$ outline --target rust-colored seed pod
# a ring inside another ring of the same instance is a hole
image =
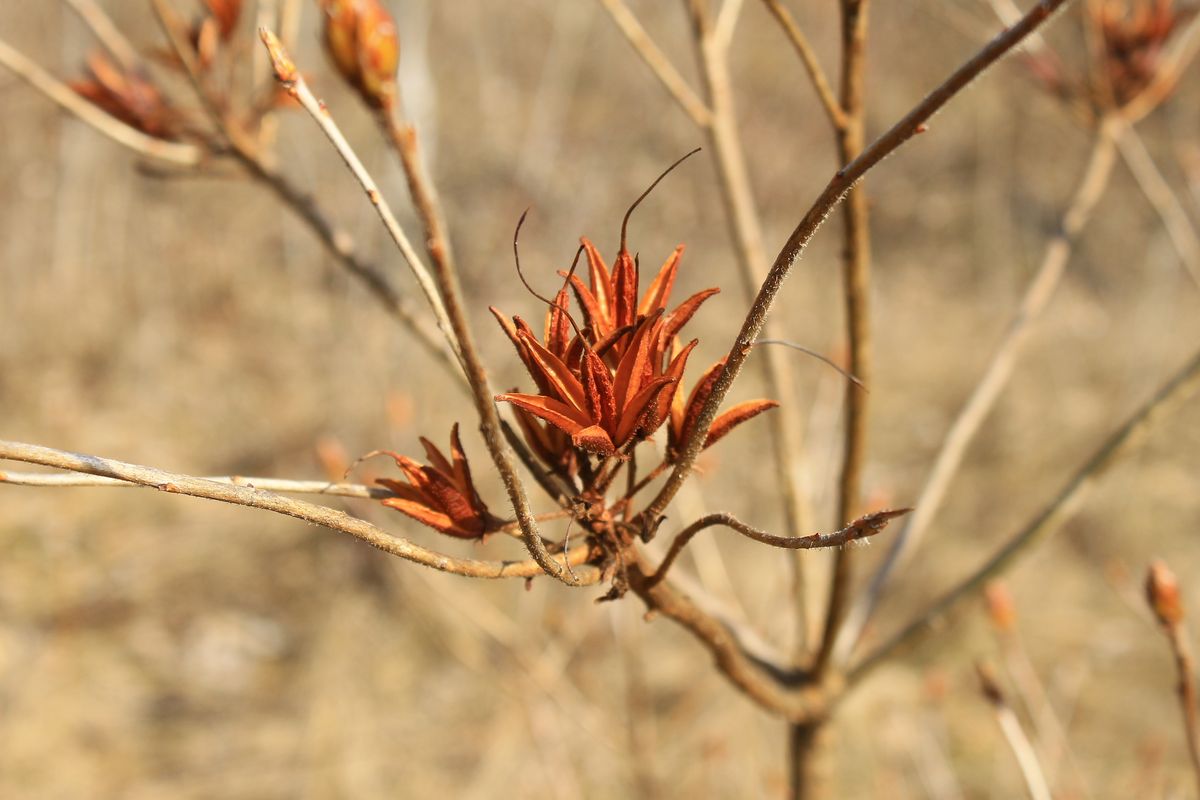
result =
[[[365,100],[372,106],[382,107],[390,103],[394,92],[395,79],[399,58],[399,41],[396,26],[392,17],[379,0],[360,0],[357,24],[357,52],[360,70],[360,90]]]

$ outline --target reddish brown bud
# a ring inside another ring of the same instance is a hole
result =
[[[367,104],[380,109],[391,103],[395,90],[395,78],[399,56],[399,40],[394,20],[380,0],[320,0],[325,16],[323,35],[325,47],[339,72],[357,90]]]
[[[391,103],[395,90],[395,80],[399,58],[399,38],[393,18],[378,0],[361,0],[357,29],[357,41],[358,59],[361,72],[360,89],[364,98],[370,105],[382,107]]]
[[[1006,585],[998,581],[994,581],[987,584],[985,588],[985,601],[989,618],[994,626],[1002,633],[1010,633],[1015,629],[1016,619],[1016,612],[1012,596]]]
[[[1177,580],[1174,574],[1162,560],[1153,561],[1148,570],[1145,585],[1147,600],[1159,623],[1166,628],[1173,628],[1183,620],[1184,614],[1182,603],[1180,599]]]

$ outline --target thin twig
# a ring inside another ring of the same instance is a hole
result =
[[[965,600],[983,589],[986,583],[1009,568],[1034,544],[1056,532],[1073,514],[1104,473],[1150,431],[1154,425],[1169,415],[1200,386],[1200,352],[1197,352],[1156,391],[1154,395],[1107,438],[1097,451],[1088,458],[1049,504],[998,551],[973,573],[950,589],[898,632],[865,657],[850,671],[849,681],[860,680],[899,651],[914,644],[933,630],[940,629],[948,616]]]
[[[261,29],[260,34],[271,55],[277,79],[310,115],[333,146],[354,177],[359,182],[390,236],[408,265],[432,310],[438,325],[453,351],[462,359],[458,338],[432,275],[421,260],[371,176],[322,103],[312,93],[303,77],[288,57],[273,34]]]
[[[732,38],[744,6],[744,0],[724,0],[718,10],[712,30],[712,41],[717,48],[728,51]]]
[[[300,480],[233,475],[229,476],[202,476],[197,479],[217,483],[261,489],[265,491],[293,494],[318,494],[343,497],[381,499],[395,496],[394,492],[385,488],[349,483],[334,483],[326,481]],[[53,488],[74,487],[135,487],[140,485],[123,480],[95,475],[72,473],[23,473],[0,471],[0,484]]]
[[[857,183],[847,191],[842,208],[843,297],[850,372],[869,385],[873,378],[873,348],[870,314],[871,251],[867,200],[863,184]],[[865,70],[868,0],[841,0],[841,67],[839,102],[846,116],[845,124],[836,131],[839,163],[846,164],[859,157],[865,144]],[[837,521],[850,519],[860,511],[863,475],[867,453],[869,395],[846,386],[844,390],[844,426],[841,452],[842,460],[837,487]],[[854,553],[841,549],[835,555],[824,624],[815,663],[817,672],[824,670],[831,660],[835,641],[850,604]]]
[[[1034,749],[1017,716],[1008,702],[994,674],[989,666],[979,662],[976,666],[982,692],[992,708],[998,724],[1017,762],[1031,800],[1051,800],[1052,796],[1043,771]]]
[[[133,72],[139,68],[141,61],[136,49],[113,22],[96,0],[64,0],[89,28],[105,48],[125,71]]]
[[[626,39],[684,111],[690,116],[697,126],[705,129],[711,122],[711,111],[698,97],[666,56],[657,46],[634,15],[622,0],[600,0],[601,4],[609,14]]]
[[[189,143],[168,141],[149,136],[127,125],[86,100],[68,86],[56,79],[34,62],[0,39],[0,63],[56,104],[110,139],[141,155],[178,166],[193,167],[200,163],[204,153],[198,146]]]
[[[915,505],[916,510],[892,541],[886,557],[850,615],[836,648],[838,663],[846,663],[869,622],[892,575],[908,561],[940,509],[950,486],[961,466],[967,449],[1000,396],[1040,319],[1061,281],[1074,244],[1107,186],[1114,162],[1114,137],[1118,134],[1114,124],[1107,122],[1100,126],[1080,182],[1060,221],[1059,228],[1046,245],[1041,263],[999,343],[971,395],[950,426]]]
[[[908,513],[912,509],[897,509],[874,512],[852,522],[840,530],[830,533],[817,533],[802,537],[773,535],[740,521],[731,514],[720,512],[707,515],[694,522],[677,535],[655,573],[648,579],[652,585],[662,580],[674,562],[694,536],[710,527],[723,526],[757,542],[784,549],[814,549],[838,547],[873,536],[886,528],[891,520]]]
[[[834,129],[842,129],[847,124],[846,115],[839,102],[812,46],[794,18],[780,0],[763,0],[768,9],[776,19],[801,60],[821,104]]]
[[[1195,681],[1195,662],[1184,624],[1185,611],[1180,594],[1180,588],[1174,574],[1163,561],[1155,561],[1149,567],[1145,585],[1148,604],[1168,640],[1177,671],[1177,694],[1183,718],[1186,740],[1198,791],[1200,791],[1200,711],[1197,707],[1197,691]]]
[[[778,255],[749,312],[697,421],[697,427],[666,483],[641,517],[649,531],[688,476],[703,445],[706,433],[763,328],[774,301],[784,281],[814,234],[851,186],[880,161],[922,130],[926,122],[960,91],[1007,53],[1027,35],[1038,28],[1069,0],[1042,0],[1015,25],[1005,30],[964,63],[901,119],[863,151],[861,156],[837,171],[792,233]]]
[[[67,452],[30,444],[0,441],[0,460],[13,460],[111,478],[158,489],[168,493],[197,497],[279,513],[346,533],[389,554],[444,572],[475,578],[535,577],[544,571],[535,561],[484,561],[456,558],[432,551],[338,510],[278,495],[258,488],[228,484],[104,458]],[[581,583],[597,583],[600,579],[600,570],[585,565],[589,557],[590,546],[584,545],[571,552],[567,558],[576,566]],[[555,560],[561,567],[562,559],[560,555]]]
[[[1129,126],[1119,137],[1117,141],[1122,158],[1144,195],[1158,214],[1181,262],[1194,284],[1200,287],[1200,238],[1181,202],[1160,171],[1140,135],[1133,127]]]

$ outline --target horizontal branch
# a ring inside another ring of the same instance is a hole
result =
[[[394,492],[384,488],[355,484],[308,480],[297,480],[233,475],[229,476],[203,476],[198,479],[217,483],[255,488],[267,491],[294,494],[320,494],[332,496],[375,499],[382,499],[396,496]],[[0,471],[0,483],[33,487],[106,487],[149,488],[144,485],[102,476],[77,473],[21,473]]]
[[[872,513],[855,520],[840,530],[828,534],[817,533],[806,536],[780,536],[771,534],[742,522],[731,514],[720,512],[707,515],[694,522],[677,535],[670,548],[657,570],[648,580],[651,585],[661,581],[687,544],[700,532],[710,527],[723,526],[755,541],[775,547],[794,550],[839,547],[874,535],[886,528],[891,520],[908,513],[913,509],[906,508]]]
[[[338,510],[286,497],[258,488],[224,483],[94,456],[74,453],[23,443],[0,441],[0,460],[13,460],[109,478],[149,487],[170,493],[207,499],[279,513],[348,534],[389,554],[444,572],[473,578],[529,578],[544,574],[543,568],[534,561],[486,561],[453,557],[430,550]],[[571,550],[567,558],[581,584],[594,584],[600,581],[600,569],[584,565],[590,556],[590,546],[584,545]],[[561,564],[563,559],[560,554],[553,559]]]

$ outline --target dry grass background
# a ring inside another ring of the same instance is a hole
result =
[[[642,623],[637,602],[593,606],[594,590],[572,591],[548,581],[487,584],[425,572],[328,532],[261,513],[135,490],[0,488],[0,797],[480,797],[773,796],[783,792],[784,723],[766,717],[711,674],[701,649],[665,622]],[[137,173],[130,155],[71,121],[5,73],[0,85],[0,436],[199,474],[321,475],[316,443],[336,438],[352,455],[382,446],[413,452],[419,432],[440,441],[452,420],[470,420],[468,401],[260,187],[225,178],[163,180]],[[508,244],[517,214],[532,204],[522,255],[545,287],[584,233],[612,252],[622,210],[658,170],[700,139],[593,2],[395,3],[404,43],[402,78],[442,189],[477,330],[501,386],[523,379],[485,306],[537,316],[537,304],[514,287]],[[879,350],[867,487],[902,503],[914,497],[941,437],[999,336],[1086,157],[1086,137],[1009,62],[954,102],[926,135],[871,174]],[[1200,294],[1184,275],[1156,217],[1120,167],[1025,362],[986,427],[919,557],[896,584],[876,627],[886,632],[973,565],[1054,493],[1069,471],[1200,339]],[[1189,791],[1168,655],[1155,630],[1113,583],[1122,566],[1136,578],[1152,555],[1166,556],[1181,577],[1189,607],[1200,612],[1200,404],[1193,402],[1111,473],[1070,526],[1011,575],[1026,645],[1064,720],[1094,798]],[[876,673],[838,717],[837,762],[846,797],[1011,797],[1020,780],[972,677],[971,661],[997,647],[978,612],[912,657]],[[833,167],[823,121],[795,59],[761,7],[749,3],[734,46],[740,115],[770,244],[781,241]],[[725,287],[694,323],[709,362],[723,353],[743,309],[710,162],[698,158],[670,179],[634,218],[631,243],[651,263],[685,240],[684,288]],[[874,8],[869,131],[879,132],[974,47],[988,20],[982,4],[919,0]],[[718,533],[696,564],[710,590],[740,604],[771,640],[787,641],[786,556]],[[308,120],[286,118],[279,151],[296,179],[317,189],[369,252],[401,273],[369,207]],[[747,425],[709,456],[693,502],[773,527],[776,505],[758,471],[765,426]],[[824,231],[786,288],[778,310],[791,338],[828,352],[841,346],[835,235]],[[60,75],[74,73],[91,43],[79,21],[53,2],[0,5],[0,32]],[[403,180],[368,119],[327,70],[309,9],[297,57],[399,207]],[[809,415],[811,472],[826,525],[839,411],[837,378],[809,360],[791,397]],[[1175,187],[1190,191],[1183,165],[1200,153],[1200,89],[1194,81],[1141,129]],[[693,68],[680,8],[644,0],[634,6],[680,67]],[[142,2],[105,4],[140,42],[158,39]],[[796,7],[827,60],[833,53],[832,13]],[[425,542],[435,537],[396,515],[347,504]],[[1078,20],[1068,14],[1050,35],[1069,43]]]

